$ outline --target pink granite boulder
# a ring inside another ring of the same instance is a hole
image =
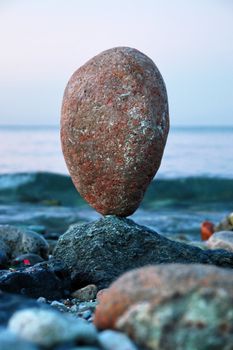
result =
[[[62,147],[65,160],[75,186],[83,198],[102,215],[110,215],[127,216],[132,214],[139,206],[147,187],[159,168],[165,145],[169,128],[168,102],[165,84],[160,73],[152,60],[138,50],[126,47],[119,47],[105,51],[94,57],[76,71],[71,77],[65,90],[62,107],[61,128],[61,135]]]

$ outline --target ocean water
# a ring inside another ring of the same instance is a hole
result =
[[[133,214],[132,219],[138,223],[149,227],[165,235],[183,234],[194,240],[200,240],[200,225],[205,219],[217,223],[233,210],[233,165],[232,158],[233,136],[233,127],[225,128],[191,128],[171,128],[161,166],[156,176],[156,180],[148,190],[140,208]],[[62,233],[71,223],[92,221],[100,216],[89,206],[72,206],[69,196],[69,205],[65,204],[58,207],[44,204],[48,199],[56,202],[58,194],[68,193],[67,186],[68,177],[56,174],[68,174],[61,150],[59,127],[0,127],[0,224],[27,225],[45,225],[48,230],[57,230]],[[71,191],[74,191],[74,196],[79,196],[70,181]],[[29,174],[14,174],[25,172]]]
[[[233,137],[233,127],[173,127],[170,131],[162,162],[161,166],[156,176],[159,178],[172,178],[192,176],[204,176],[233,178],[233,164],[232,159]],[[2,126],[0,130],[0,173],[6,173],[38,171],[46,171],[67,174],[68,172],[63,158],[60,143],[59,127],[37,126],[36,127]]]

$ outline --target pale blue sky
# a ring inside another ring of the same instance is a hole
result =
[[[93,56],[106,49],[117,46],[129,46],[137,48],[153,59],[163,76],[167,87],[172,125],[233,125],[233,0],[225,0],[82,0],[0,0],[0,124],[59,124],[60,110],[63,92],[68,79],[75,70]]]

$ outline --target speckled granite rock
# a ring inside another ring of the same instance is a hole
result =
[[[22,229],[12,225],[0,225],[0,250],[1,252],[2,242],[4,245],[3,251],[7,247],[8,250],[7,253],[9,256],[14,258],[21,254],[30,253],[37,254],[43,258],[48,258],[48,250],[49,246],[45,239],[39,234],[35,232],[26,229]]]
[[[211,266],[197,265],[168,264],[159,266],[150,266],[134,270],[125,274],[112,284],[108,290],[100,296],[100,303],[97,307],[95,317],[95,324],[100,328],[114,328],[127,333],[143,349],[157,350],[164,349],[169,350],[178,349],[182,350],[191,349],[205,350],[214,349],[232,349],[233,339],[233,276],[231,270]]]
[[[103,52],[91,59],[73,74],[66,88],[63,99],[61,125],[61,137],[64,156],[74,184],[84,199],[100,213],[127,216],[133,213],[139,205],[143,197],[145,190],[159,168],[169,128],[168,106],[166,88],[161,75],[153,61],[138,50],[126,47],[118,47]]]
[[[88,224],[78,225],[72,225],[68,231],[60,237],[54,252],[55,257],[63,262],[71,272],[71,277],[76,288],[94,283],[99,288],[107,287],[112,281],[128,270],[149,264],[173,263],[177,262],[184,263],[197,263],[214,264],[229,267],[233,267],[233,254],[222,250],[217,251],[205,250],[185,244],[170,240],[143,226],[141,226],[128,219],[111,216],[107,216],[102,219]]]

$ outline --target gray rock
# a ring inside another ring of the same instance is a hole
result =
[[[107,330],[100,333],[98,338],[101,345],[104,350],[136,350],[137,348],[134,344],[128,337],[128,336],[123,333],[111,330]]]
[[[14,226],[8,225],[0,225],[0,239],[8,248],[10,252],[11,257],[15,258],[19,255],[27,253],[32,253],[37,254],[43,258],[47,258],[48,252],[48,245],[45,239],[39,234],[35,232],[27,230],[22,229]]]
[[[213,264],[228,267],[233,267],[233,254],[221,250],[217,251],[203,250],[202,249],[170,240],[143,226],[136,224],[131,220],[112,216],[107,216],[90,224],[78,225],[73,225],[65,234],[60,237],[54,252],[56,258],[62,260],[70,270],[73,282],[77,287],[93,283],[99,288],[106,287],[121,274],[128,270],[150,264],[173,263],[196,263]]]
[[[10,260],[10,254],[11,256],[10,248],[4,241],[4,240],[0,238],[0,268],[8,267],[7,266]]]
[[[89,310],[87,310],[83,312],[82,317],[83,318],[87,320],[88,319],[92,316],[92,312]]]
[[[40,304],[46,304],[47,302],[46,298],[42,297],[39,297],[36,301]]]
[[[14,312],[28,308],[32,308],[39,307],[38,303],[34,300],[32,299],[26,298],[20,295],[7,293],[0,291],[0,325],[2,326],[6,326],[8,322],[8,321],[14,313]],[[45,307],[44,304],[43,307]]]
[[[0,328],[0,349],[3,350],[36,350],[39,348],[34,345],[24,340],[17,336],[13,333],[8,330],[9,329]]]
[[[35,309],[33,308],[17,312],[13,315],[9,322],[8,326],[10,330],[24,339],[25,339],[41,346],[48,347],[70,341],[82,342],[84,344],[94,344],[97,340],[97,332],[94,326],[81,319],[74,318],[70,316],[65,316],[55,311]]]
[[[31,266],[44,261],[38,254],[28,253],[17,256],[14,260],[11,261],[11,265],[20,268],[18,267],[23,267],[29,265]]]
[[[96,301],[91,301],[93,302],[89,301],[91,302],[83,302],[79,304],[79,311],[81,312],[85,312],[83,311],[89,310],[94,311],[96,307],[97,303]]]
[[[211,249],[224,249],[230,252],[233,252],[233,231],[221,231],[213,234],[206,242],[207,247]]]
[[[69,309],[61,302],[59,302],[55,300],[50,304],[54,309],[56,309],[61,312],[68,312]]]
[[[15,293],[26,295],[30,297],[37,298],[41,296],[51,300],[59,299],[66,295],[67,292],[70,288],[70,278],[63,264],[60,262],[50,259],[49,261],[44,262],[36,264],[36,265],[20,269],[15,271],[7,270],[0,270],[0,289],[6,292]]]

